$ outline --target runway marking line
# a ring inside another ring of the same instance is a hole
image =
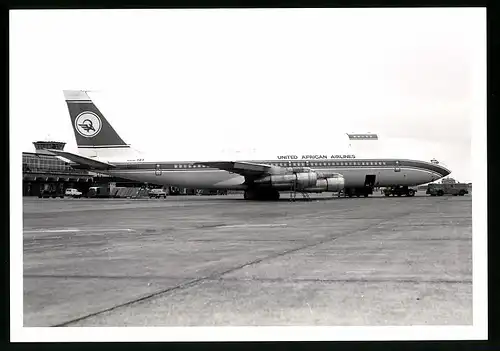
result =
[[[24,233],[56,233],[77,232],[90,231],[95,232],[111,232],[122,231],[131,232],[136,231],[132,229],[120,228],[112,228],[110,229],[48,229],[28,230],[24,230]]]
[[[244,228],[263,227],[280,227],[287,226],[287,224],[237,224],[233,225],[225,225],[213,227],[216,228]]]

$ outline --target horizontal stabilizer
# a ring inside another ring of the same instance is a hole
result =
[[[111,164],[104,162],[95,160],[91,158],[76,154],[59,150],[47,149],[43,151],[47,151],[56,155],[67,159],[80,165],[88,166],[93,169],[105,170],[106,169],[115,168],[115,166]]]

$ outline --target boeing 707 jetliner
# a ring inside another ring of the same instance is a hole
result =
[[[78,154],[59,150],[48,150],[55,154],[76,163],[78,167],[90,169],[108,175],[152,184],[190,188],[209,189],[244,190],[244,199],[255,200],[279,200],[280,191],[297,191],[305,193],[336,192],[343,190],[348,195],[368,195],[374,187],[397,186],[414,186],[434,181],[451,174],[448,169],[436,163],[416,160],[387,158],[371,158],[361,159],[353,155],[336,155],[326,154],[304,155],[284,155],[258,160],[206,161],[164,161],[152,160],[138,154],[124,142],[84,91],[63,91],[66,101],[78,148]]]

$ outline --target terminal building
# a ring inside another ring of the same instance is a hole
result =
[[[35,147],[35,152],[23,152],[22,159],[23,181],[23,196],[36,196],[40,195],[41,191],[49,187],[59,189],[63,192],[67,188],[75,188],[88,191],[94,179],[94,175],[84,170],[77,170],[72,168],[69,164],[54,156],[47,153],[44,149],[50,148],[60,150],[64,149],[65,143],[54,141],[38,141],[33,143]]]
[[[150,187],[159,187],[151,184],[146,184],[116,177],[112,177],[90,171],[72,168],[71,164],[61,159],[46,151],[48,149],[64,150],[66,143],[55,141],[37,141],[33,143],[36,152],[23,152],[22,159],[23,183],[23,196],[40,196],[43,191],[53,190],[62,195],[67,188],[74,188],[82,192],[85,196],[91,187],[101,187],[109,190],[110,186],[115,187],[139,188]],[[182,189],[175,187],[167,187],[166,192],[171,195],[194,194],[198,191],[195,189]]]
[[[91,186],[105,186],[112,182],[118,183],[120,186],[141,187],[143,184],[123,179],[114,178],[85,170],[75,169],[67,162],[45,151],[45,149],[50,149],[63,150],[65,146],[65,142],[51,141],[37,141],[33,143],[36,152],[23,152],[22,159],[23,183],[23,196],[39,196],[43,190],[52,189],[57,189],[58,192],[63,193],[68,188],[74,188],[86,194]]]

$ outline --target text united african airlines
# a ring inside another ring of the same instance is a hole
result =
[[[355,155],[332,155],[329,157],[326,155],[301,155],[301,158],[297,155],[279,155],[278,154],[277,159],[282,160],[287,160],[308,159],[352,159],[356,158]]]

